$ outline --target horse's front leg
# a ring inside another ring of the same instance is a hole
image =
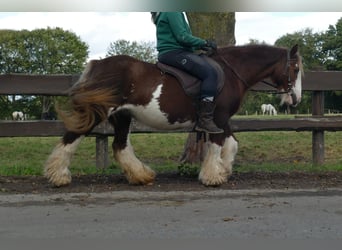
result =
[[[130,114],[124,111],[120,111],[109,118],[110,123],[114,126],[115,130],[115,134],[113,144],[113,151],[114,157],[122,169],[127,179],[130,184],[141,184],[145,185],[152,184],[155,178],[155,172],[151,168],[144,164],[136,157],[132,146],[130,142],[129,137],[130,132],[129,129],[131,121],[131,117]]]
[[[224,140],[225,137],[224,134],[211,134],[209,137],[209,141],[207,142],[208,146],[207,152],[201,165],[201,169],[199,175],[199,179],[201,183],[207,186],[218,186],[226,182],[227,182],[228,174],[227,170],[224,165],[223,159],[221,157],[221,153]]]
[[[66,132],[63,137],[61,141],[57,144],[45,163],[44,172],[45,177],[55,186],[59,187],[60,186],[67,185],[71,183],[71,174],[69,170],[69,166],[71,161],[71,159],[75,152],[78,146],[84,137],[84,135],[77,134],[72,132]]]
[[[200,181],[205,185],[210,186],[217,186],[227,182],[228,178],[232,173],[232,168],[235,157],[238,150],[238,144],[233,135],[232,134],[230,127],[227,122],[224,128],[225,132],[222,134],[211,134],[210,139],[208,143],[208,149],[207,153],[204,158],[199,176]]]

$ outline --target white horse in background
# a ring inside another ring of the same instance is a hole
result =
[[[262,114],[265,115],[265,114],[272,115],[277,115],[277,112],[273,105],[269,104],[262,104],[261,106]]]
[[[23,120],[25,119],[24,114],[23,112],[19,111],[14,111],[12,114],[13,121],[14,120]]]

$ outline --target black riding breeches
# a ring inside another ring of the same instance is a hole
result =
[[[203,59],[201,55],[198,55],[188,51],[180,50],[175,50],[159,55],[158,60],[163,63],[177,68],[186,72],[201,80],[202,81],[201,88],[200,98],[202,99],[206,97],[215,97],[217,93],[217,84],[218,78],[217,74],[215,70],[207,61]]]

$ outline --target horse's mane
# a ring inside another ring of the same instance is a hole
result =
[[[270,45],[262,44],[255,44],[251,45],[241,45],[235,46],[233,45],[221,47],[218,49],[217,54],[226,57],[243,57],[248,55],[249,57],[266,56],[273,56],[275,52],[279,51],[279,56],[287,55],[289,49],[285,47],[274,46]],[[302,76],[304,76],[304,71],[302,62],[302,58],[299,52],[297,52],[299,66]]]
[[[228,46],[222,47],[218,49],[218,54],[220,54],[224,56],[229,55],[234,55],[238,54],[240,55],[245,54],[245,53],[258,55],[267,54],[278,51],[281,53],[286,53],[287,49],[282,47],[278,47],[269,45],[265,45],[261,44],[263,45],[246,45],[232,46]]]

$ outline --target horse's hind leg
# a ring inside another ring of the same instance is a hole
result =
[[[44,174],[53,185],[58,187],[60,186],[67,185],[71,183],[71,174],[68,168],[70,164],[71,159],[77,148],[80,143],[84,137],[84,135],[80,135],[72,132],[66,132],[63,137],[61,141],[57,144],[53,151],[48,158],[45,164],[44,170]]]
[[[124,111],[120,111],[109,118],[110,123],[114,126],[115,130],[115,135],[113,145],[112,144],[114,157],[117,162],[118,162],[124,173],[127,179],[130,184],[141,184],[146,185],[154,183],[155,172],[146,165],[144,164],[135,156],[133,148],[130,142],[129,138],[131,118],[130,114]]]

